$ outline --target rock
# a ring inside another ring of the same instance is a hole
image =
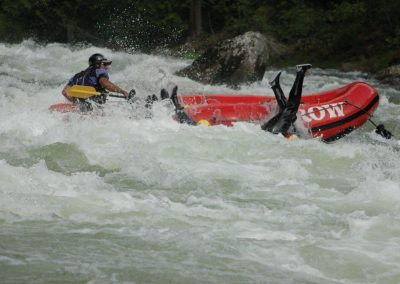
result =
[[[237,86],[238,84],[258,81],[262,80],[270,58],[281,54],[285,49],[283,45],[277,43],[273,38],[269,38],[257,32],[248,32],[244,34],[224,41],[210,48],[189,66],[177,72],[178,76],[185,76],[204,84],[226,84],[230,86]]]
[[[360,71],[365,72],[369,71],[365,68],[366,67],[359,62],[357,61],[351,61],[349,62],[345,62],[341,64],[341,70],[345,71],[343,72]]]
[[[398,65],[394,65],[384,69],[376,74],[376,79],[377,79],[383,83],[393,85],[396,87],[400,88],[400,64]]]

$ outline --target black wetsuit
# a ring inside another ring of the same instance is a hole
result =
[[[297,70],[296,78],[289,95],[289,97],[287,100],[281,88],[279,82],[280,72],[276,77],[271,83],[271,88],[273,89],[279,108],[279,112],[273,117],[268,121],[260,127],[264,130],[276,134],[282,133],[285,136],[290,136],[289,129],[293,125],[297,118],[296,115],[301,101],[303,84],[305,74],[307,70],[311,68],[311,64],[305,64],[296,66]]]

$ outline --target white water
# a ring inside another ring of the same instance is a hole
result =
[[[172,74],[191,62],[185,60],[140,54],[130,54],[93,47],[73,47],[59,44],[39,45],[29,40],[17,45],[0,44],[0,283],[300,283],[400,283],[400,126],[400,93],[377,83],[360,73],[342,73],[332,70],[315,70],[305,81],[305,93],[338,87],[354,80],[368,81],[376,87],[381,95],[381,103],[373,120],[384,123],[396,138],[388,141],[375,135],[372,126],[368,125],[331,145],[315,140],[290,141],[264,132],[256,125],[241,123],[233,127],[193,127],[176,123],[162,105],[155,105],[156,116],[152,119],[145,119],[143,109],[132,110],[128,104],[118,101],[111,102],[102,115],[87,115],[50,113],[48,107],[63,100],[60,92],[67,79],[86,66],[87,59],[92,53],[101,52],[114,61],[110,72],[111,80],[126,89],[135,88],[141,98],[157,92],[163,87],[179,86],[179,92],[202,91],[233,92],[223,86],[206,86]],[[267,71],[263,82],[243,87],[242,92],[261,94],[270,91],[266,83],[278,70]],[[288,91],[294,78],[290,70],[282,74],[284,90]]]

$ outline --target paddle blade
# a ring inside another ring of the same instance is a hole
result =
[[[163,88],[160,92],[161,101],[162,100],[167,99],[169,98],[169,94],[167,90]]]
[[[87,99],[94,96],[98,96],[101,95],[100,93],[96,91],[94,87],[86,86],[74,85],[69,88],[68,87],[67,94],[70,98],[71,97],[83,99]]]
[[[379,124],[376,128],[375,132],[381,136],[387,139],[391,139],[393,135],[390,131],[386,130],[384,125],[383,124]]]
[[[128,99],[127,97],[128,102],[133,102],[134,98],[136,94],[136,91],[133,89],[131,89],[128,95]]]

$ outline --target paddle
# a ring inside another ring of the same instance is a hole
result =
[[[106,96],[117,98],[126,99],[126,97],[121,95],[109,94]]]
[[[372,119],[373,115],[371,114],[367,111],[347,101],[344,102],[358,109],[363,112],[369,116],[368,121],[370,121],[370,123],[376,127],[375,132],[376,133],[384,138],[389,139],[393,138],[393,134],[388,130],[384,128],[386,127],[382,124],[377,125]]]
[[[128,102],[131,102],[135,95],[136,95],[136,91],[133,89],[131,89],[129,93],[127,98],[125,96],[112,94],[107,94],[107,96],[116,98],[127,99]]]
[[[101,93],[96,91],[94,87],[87,86],[73,85],[66,90],[68,96],[70,97],[82,99],[86,99],[90,98],[94,96],[99,96],[102,94]]]
[[[73,85],[67,89],[67,96],[82,99],[86,99],[91,98],[95,96],[99,96],[104,95],[101,93],[96,91],[95,87],[87,86]],[[112,94],[105,94],[110,97],[126,99],[130,102],[134,97],[136,93],[136,92],[133,88],[129,93],[127,99],[125,96]]]

